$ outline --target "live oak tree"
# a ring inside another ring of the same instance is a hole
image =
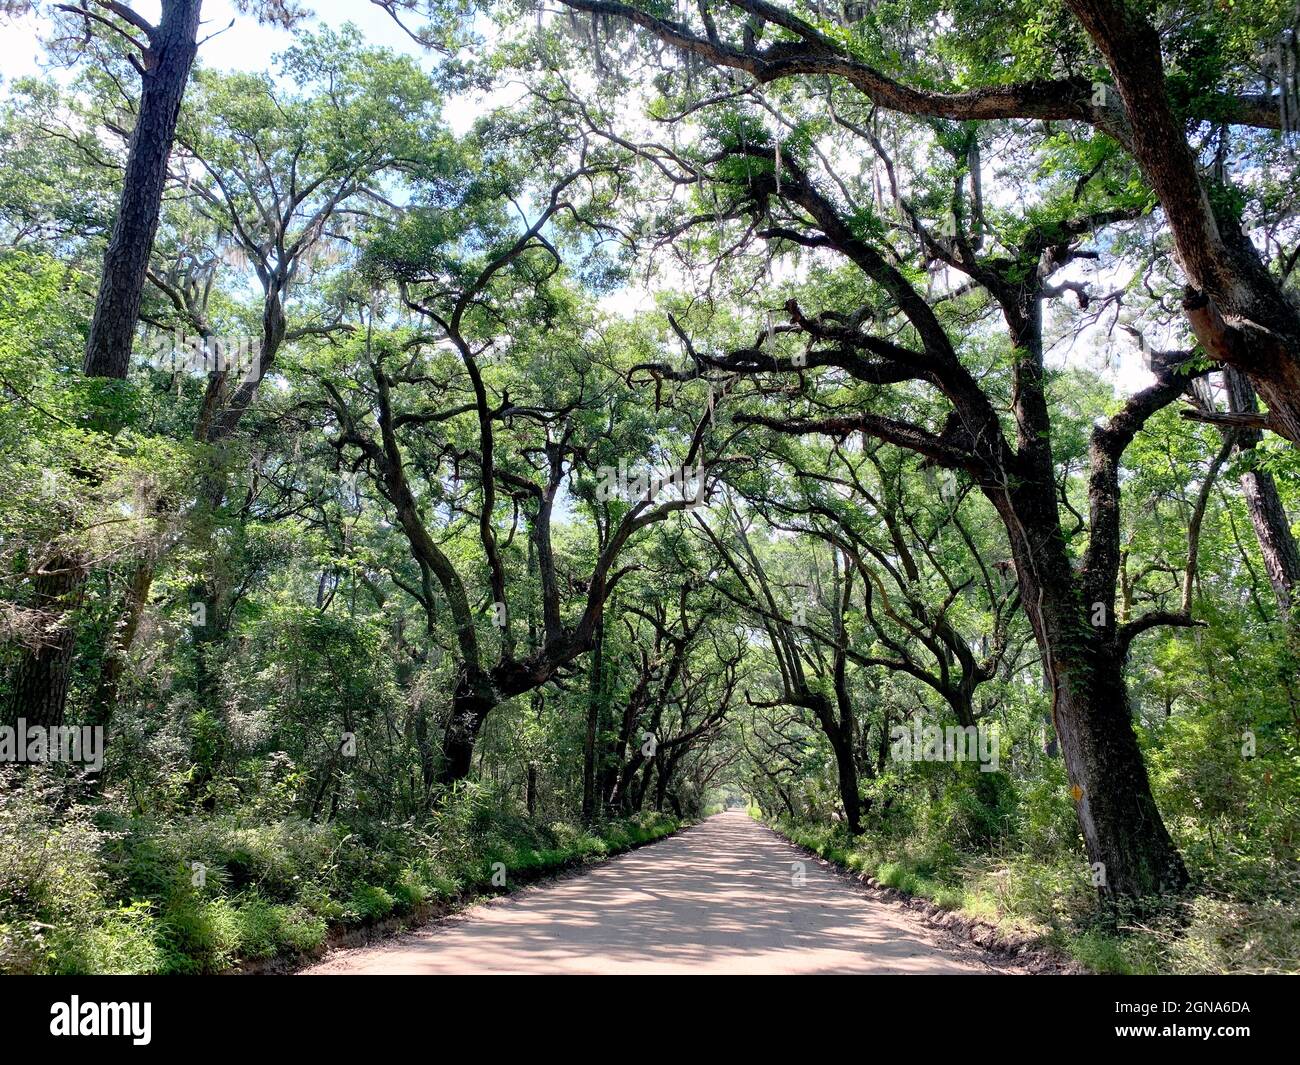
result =
[[[442,781],[452,782],[468,775],[475,741],[488,715],[501,703],[544,685],[596,644],[605,604],[626,572],[619,557],[639,531],[692,504],[683,493],[659,503],[650,491],[630,499],[600,525],[593,561],[581,578],[561,572],[553,536],[553,513],[562,488],[572,478],[583,476],[590,487],[601,476],[595,448],[602,431],[631,444],[637,436],[619,433],[612,416],[622,401],[579,337],[596,323],[564,326],[571,315],[583,315],[563,286],[557,222],[575,218],[578,229],[599,232],[602,206],[620,173],[617,161],[579,152],[579,166],[550,184],[534,184],[519,155],[478,147],[480,179],[461,185],[446,203],[448,190],[432,187],[372,249],[377,271],[395,285],[400,304],[422,324],[409,341],[374,333],[369,320],[348,386],[326,379],[321,384],[337,428],[334,441],[344,454],[355,454],[392,512],[420,573],[413,593],[430,614],[444,602],[450,622],[456,681],[442,742]],[[546,336],[547,325],[578,342],[574,351],[559,353],[564,376],[517,377],[494,372],[496,352],[516,350],[527,334]],[[516,581],[508,550],[520,532],[536,562],[540,619],[521,644],[519,598],[528,588]],[[438,521],[468,524],[487,589],[476,602],[463,565],[442,544]],[[680,463],[689,468],[703,461],[707,417],[681,442]],[[566,587],[582,589],[577,614],[565,617]],[[539,207],[514,222],[515,205],[526,193]]]
[[[1002,320],[1008,353],[998,383],[977,379],[937,308],[910,278],[905,257],[821,182],[843,175],[816,176],[811,168],[824,158],[796,140],[782,148],[741,116],[716,128],[710,149],[671,158],[677,171],[723,201],[716,214],[743,218],[778,247],[816,249],[844,260],[870,283],[865,302],[810,311],[788,302],[781,333],[768,328],[743,347],[712,353],[695,351],[696,369],[752,375],[793,374],[802,382],[822,367],[874,387],[915,380],[934,388],[948,404],[944,423],[932,427],[871,409],[799,412],[799,402],[789,415],[737,413],[735,421],[789,434],[822,434],[841,439],[857,433],[914,451],[935,466],[970,478],[997,512],[1007,533],[1021,600],[1038,642],[1053,695],[1053,712],[1090,860],[1105,869],[1108,890],[1136,896],[1181,888],[1185,870],[1155,807],[1129,716],[1123,669],[1132,640],[1155,625],[1192,625],[1184,611],[1154,611],[1120,625],[1115,619],[1120,471],[1123,452],[1150,415],[1178,399],[1188,387],[1191,355],[1174,353],[1156,366],[1156,383],[1138,393],[1092,433],[1088,477],[1088,546],[1072,559],[1061,517],[1043,351],[1043,302],[1063,291],[1051,279],[1081,253],[1086,234],[1129,216],[1126,210],[1078,211],[1067,198],[1061,211],[999,238],[996,250],[981,251],[966,232],[936,238],[905,201],[900,211],[920,253],[967,277]],[[797,337],[804,350],[785,353],[779,348]]]
[[[446,165],[439,133],[441,92],[410,60],[364,46],[355,31],[304,34],[280,59],[281,73],[298,91],[284,91],[267,76],[202,74],[179,140],[172,181],[220,236],[213,253],[233,269],[250,272],[261,292],[257,363],[242,380],[219,368],[211,377],[195,433],[214,443],[234,433],[282,345],[342,328],[322,303],[301,298],[298,290],[308,278],[318,286],[349,252],[350,238],[368,218],[385,216],[406,175],[433,175]],[[154,282],[178,308],[184,298],[156,277]],[[295,301],[302,309],[302,321],[289,321]],[[201,315],[190,315],[192,325],[203,326]]]
[[[212,535],[227,493],[226,452],[285,347],[348,330],[329,292],[353,254],[352,235],[366,219],[386,214],[405,173],[428,173],[442,166],[442,142],[430,133],[438,127],[441,96],[434,84],[408,60],[363,45],[354,32],[303,34],[280,58],[280,74],[293,89],[275,85],[269,77],[200,72],[180,124],[171,172],[173,193],[198,220],[201,242],[182,238],[169,263],[152,267],[148,279],[158,294],[149,322],[201,339],[215,352],[224,332],[211,319],[206,305],[216,273],[247,278],[260,296],[246,311],[247,322],[229,322],[230,331],[246,332],[248,365],[208,367],[204,395],[193,420],[193,438],[210,449],[211,465],[200,473],[196,502],[186,520],[190,537],[206,538],[206,552],[217,551]],[[115,663],[129,651],[134,622],[147,595],[153,561],[145,557],[132,578]],[[211,620],[205,635],[215,637],[231,591],[209,576],[197,583],[193,594]]]
[[[592,763],[604,762],[600,772],[593,774],[595,792],[589,804],[594,809],[597,799],[610,811],[625,814],[642,810],[654,782],[653,808],[663,810],[665,800],[679,803],[670,786],[693,751],[707,747],[721,732],[738,699],[739,671],[745,656],[743,635],[709,578],[698,569],[703,560],[692,556],[678,539],[669,544],[666,530],[659,535],[642,570],[631,576],[613,610],[620,624],[615,632],[621,665],[611,684],[622,705],[608,722],[609,741]],[[672,599],[666,599],[656,587],[665,571],[683,575]]]
[[[563,0],[565,6],[608,24],[633,24],[672,49],[721,69],[741,71],[760,86],[796,79],[841,81],[879,108],[923,118],[978,122],[1017,120],[1082,123],[1124,149],[1136,161],[1162,208],[1187,282],[1185,316],[1206,354],[1246,375],[1268,407],[1267,414],[1241,413],[1241,423],[1271,429],[1297,444],[1300,440],[1300,309],[1284,286],[1296,259],[1288,247],[1277,270],[1270,270],[1242,228],[1231,201],[1248,177],[1204,173],[1194,134],[1209,125],[1226,138],[1232,127],[1282,129],[1296,106],[1285,83],[1279,94],[1267,91],[1250,44],[1282,39],[1288,13],[1281,4],[1265,12],[1153,4],[1149,12],[1124,0],[1064,0],[1057,14],[1068,11],[1078,26],[1055,24],[1045,41],[1022,30],[1020,9],[997,5],[960,5],[951,12],[946,28],[930,14],[922,37],[903,19],[867,18],[856,5],[781,4],[763,0],[723,0],[675,10],[614,0]],[[1183,24],[1177,31],[1158,34],[1152,20]],[[1100,58],[1109,76],[1100,78]]]
[[[698,64],[684,60],[673,74],[669,125],[698,119],[709,140],[687,151],[646,140],[641,154],[681,189],[699,189],[681,231],[736,217],[772,246],[846,260],[870,282],[867,299],[810,310],[787,303],[788,328],[768,326],[745,347],[696,356],[698,366],[745,374],[839,372],[876,387],[917,380],[935,388],[949,404],[945,421],[929,426],[872,410],[795,415],[739,414],[736,420],[787,434],[867,435],[920,453],[931,464],[967,475],[995,508],[1006,529],[1022,601],[1042,654],[1061,742],[1090,862],[1106,871],[1106,888],[1124,896],[1179,890],[1187,876],[1156,809],[1129,716],[1123,669],[1134,637],[1158,625],[1192,625],[1185,609],[1153,611],[1119,625],[1115,619],[1120,471],[1124,450],[1152,414],[1182,397],[1197,369],[1194,351],[1167,352],[1153,359],[1154,384],[1138,392],[1091,436],[1085,548],[1073,557],[1061,518],[1044,353],[1043,304],[1069,293],[1086,306],[1089,289],[1070,277],[1070,265],[1096,253],[1082,245],[1095,230],[1140,217],[1148,206],[1101,167],[1022,216],[1002,211],[1006,230],[991,222],[981,190],[979,157],[952,124],[931,122],[940,170],[934,182],[900,192],[890,149],[881,144],[874,107],[949,119],[1080,119],[1133,148],[1140,164],[1151,161],[1116,101],[1094,103],[1078,77],[952,93],[909,89],[854,55],[854,32],[828,34],[786,9],[762,2],[709,6],[679,20],[628,5],[581,1],[568,5],[593,16],[599,26],[625,19],[713,69],[745,71],[760,85],[783,82],[779,99],[720,75],[690,85]],[[1268,343],[1272,368],[1253,380],[1271,406],[1272,427],[1294,437],[1287,396],[1295,351],[1277,283],[1260,268],[1242,283],[1249,257],[1237,256],[1236,309],[1227,312],[1227,294],[1189,263],[1174,205],[1165,204],[1183,265],[1198,290],[1187,305],[1201,351],[1223,360],[1226,346],[1210,342],[1200,311],[1214,307],[1258,356]],[[1009,356],[1003,382],[978,379],[943,312],[915,282],[916,269],[932,264],[964,278],[965,291],[981,291],[1001,318]],[[898,246],[871,204],[855,198],[862,185],[840,163],[872,157],[888,177],[894,229],[916,250]],[[1252,121],[1251,101],[1221,93],[1220,110]],[[810,342],[802,357],[779,354],[774,344],[794,334]],[[1184,140],[1171,166],[1199,181]],[[856,101],[834,92],[840,79],[861,94]],[[1011,135],[1034,153],[1032,130]],[[1163,179],[1148,169],[1146,176],[1167,200]],[[1143,77],[1159,90],[1158,70],[1148,66]],[[1241,306],[1244,291],[1253,292],[1253,313]]]
[[[455,663],[455,687],[442,741],[441,782],[456,781],[469,773],[475,740],[489,714],[501,703],[547,684],[593,646],[605,603],[627,570],[617,565],[621,551],[637,531],[687,506],[687,500],[637,501],[605,532],[589,572],[580,577],[564,573],[558,566],[550,521],[557,494],[574,468],[577,450],[591,446],[565,419],[578,413],[576,405],[537,407],[509,396],[504,389],[489,401],[486,383],[478,401],[472,384],[457,393],[454,371],[426,366],[414,351],[399,355],[382,339],[379,346],[367,340],[363,372],[345,392],[329,381],[323,385],[338,428],[335,444],[346,453],[355,450],[405,538],[419,573],[419,584],[403,586],[427,612],[431,628],[440,604],[447,610],[451,638],[447,652]],[[465,484],[438,505],[458,525],[468,516],[480,547],[476,564],[484,567],[489,581],[487,594],[472,602],[466,576],[442,545],[431,504],[442,495],[443,479]],[[519,644],[519,601],[529,587],[515,578],[506,551],[519,530],[535,553],[540,596],[540,623],[524,645]],[[443,407],[404,409],[402,397],[420,380],[441,381],[440,393],[462,400]],[[428,439],[430,427],[479,414],[477,439]],[[577,614],[567,619],[562,606],[565,587],[582,589]],[[498,492],[511,501],[511,517],[503,529],[494,501]],[[496,422],[502,423],[510,449],[502,456]],[[531,422],[538,428],[534,436],[518,430]],[[377,429],[366,429],[364,419],[373,419]],[[413,481],[412,470],[428,471]]]
[[[850,584],[852,571],[859,581],[864,632],[870,652],[849,645],[847,655],[858,665],[905,673],[937,694],[960,726],[973,726],[982,713],[975,696],[979,686],[1015,664],[1020,640],[1012,631],[1019,613],[1018,591],[1005,548],[983,537],[981,507],[968,505],[970,490],[949,476],[937,477],[933,468],[910,471],[898,451],[877,445],[857,453],[833,443],[827,454],[797,453],[785,456],[793,484],[754,489],[742,484],[737,487],[771,530],[833,547]]]
[[[878,700],[878,690],[853,675],[883,671],[908,677],[939,698],[949,721],[968,728],[987,716],[992,704],[976,698],[984,682],[1015,671],[1024,640],[1010,635],[1019,610],[1015,582],[1006,562],[984,564],[974,531],[963,522],[957,485],[913,509],[902,501],[902,469],[888,470],[879,445],[866,454],[852,454],[837,446],[824,458],[813,451],[782,455],[794,485],[737,483],[751,513],[777,536],[794,535],[805,547],[764,562],[739,514],[732,514],[735,543],[729,548],[704,522],[698,524],[738,580],[737,600],[745,604],[766,633],[781,680],[774,698],[749,696],[755,707],[796,706],[808,712],[825,735],[835,757],[841,803],[850,832],[859,833],[871,802],[862,800],[858,781],[877,777],[891,727],[900,723]],[[775,588],[768,570],[777,565],[785,583],[803,581],[792,588]],[[801,576],[791,563],[804,556],[809,570]],[[924,481],[916,473],[908,488],[924,490]]]
[[[759,709],[781,706],[797,707],[810,712],[833,750],[839,795],[847,827],[854,836],[863,832],[863,803],[859,786],[860,729],[849,674],[850,648],[847,624],[854,593],[854,572],[846,554],[832,550],[833,576],[828,583],[829,631],[808,642],[806,632],[816,624],[807,616],[811,587],[804,587],[804,594],[780,592],[794,600],[788,616],[736,514],[731,515],[739,546],[734,553],[701,521],[700,526],[740,586],[735,598],[750,607],[757,616],[756,624],[766,634],[781,682],[773,699],[756,698],[746,689],[746,702]]]

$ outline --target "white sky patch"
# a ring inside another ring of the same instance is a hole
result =
[[[230,0],[205,0],[199,38],[209,37],[199,49],[199,61],[206,67],[221,71],[266,72],[273,68],[273,56],[292,44],[294,34],[278,26],[260,24],[253,16],[240,14]],[[315,30],[326,26],[336,29],[351,21],[362,30],[367,43],[417,58],[428,69],[437,63],[438,56],[419,47],[385,12],[363,0],[306,0],[315,17],[304,22],[306,27]],[[53,22],[41,14],[31,14],[4,23],[5,48],[3,70],[6,80],[49,73],[61,82],[67,78],[66,68],[49,70],[42,43],[52,34]],[[135,0],[129,6],[155,24],[160,15],[160,0]]]

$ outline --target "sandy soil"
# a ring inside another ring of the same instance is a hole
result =
[[[665,841],[633,851],[570,876],[486,902],[421,930],[369,947],[338,951],[303,972],[310,974],[637,973],[977,973],[1013,972],[1007,963],[924,925],[903,908],[871,899],[851,881],[797,849],[739,811],[714,816]],[[795,884],[795,862],[801,863],[806,882]]]

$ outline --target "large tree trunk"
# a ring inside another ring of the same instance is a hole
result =
[[[1102,647],[1087,656],[1052,654],[1055,665],[1054,719],[1089,860],[1105,894],[1138,897],[1176,893],[1187,884],[1187,872],[1159,814],[1130,717],[1127,692],[1122,670],[1110,649]]]
[[[1019,289],[1019,304],[1003,299],[1013,344],[1033,354],[1021,364],[1018,401],[1019,447],[1013,467],[983,489],[1002,519],[1012,550],[1023,604],[1042,655],[1054,723],[1092,873],[1105,896],[1145,897],[1176,892],[1187,884],[1187,873],[1157,809],[1131,719],[1124,670],[1127,651],[1114,616],[1120,557],[1120,455],[1151,411],[1170,403],[1181,387],[1165,381],[1132,410],[1129,406],[1092,434],[1089,482],[1089,547],[1083,566],[1076,568],[1070,556],[1060,518],[1042,362],[1041,287],[1033,282]]]
[[[143,60],[142,88],[137,122],[130,141],[119,206],[106,252],[82,369],[89,377],[126,378],[147,268],[158,223],[169,158],[182,99],[196,52],[201,0],[164,0],[160,22],[150,30]],[[53,639],[40,649],[25,651],[15,672],[11,711],[32,721],[34,713],[51,723],[62,723],[70,681],[75,634],[69,617],[60,619]],[[61,588],[53,599],[38,580],[36,595],[51,610],[67,615],[82,599],[87,575],[79,565],[53,579]],[[110,654],[105,698],[115,698],[120,666]],[[105,703],[98,699],[97,717]]]
[[[474,741],[463,731],[452,732],[449,726],[443,742],[443,762],[438,782],[444,785],[451,785],[468,777],[471,769]]]
[[[450,785],[467,778],[470,774],[475,743],[483,723],[491,709],[491,700],[485,698],[469,680],[461,680],[453,697],[452,711],[444,731],[442,747],[443,760],[438,779],[439,784]]]
[[[598,792],[600,729],[604,703],[603,680],[603,657],[604,623],[603,617],[597,624],[595,633],[590,666],[586,728],[584,738],[583,792],[581,813],[584,823],[591,823],[595,818],[598,805]]]
[[[836,760],[838,787],[847,825],[852,835],[859,835],[862,831],[862,804],[859,792],[856,743],[856,720],[848,688],[844,654],[837,648],[834,672],[835,705],[839,717],[832,711],[829,699],[817,696],[816,714],[832,746]]]
[[[1049,481],[1040,489],[1026,483],[1017,493],[995,491],[989,495],[1005,519],[1011,543],[1024,605],[1042,655],[1052,697],[1052,714],[1089,862],[1104,896],[1145,897],[1175,893],[1187,885],[1187,872],[1158,811],[1132,723],[1124,674],[1124,652],[1120,650],[1113,611],[1114,595],[1098,603],[1089,602],[1066,553]],[[1099,534],[1104,521],[1094,514],[1094,532]]]
[[[861,820],[861,802],[858,786],[858,776],[855,755],[852,744],[841,739],[832,741],[836,759],[839,791],[845,814],[846,823],[852,835],[860,835],[863,830]]]
[[[834,655],[833,685],[837,715],[832,713],[829,700],[821,699],[822,707],[818,714],[834,749],[837,766],[838,784],[849,832],[856,836],[862,833],[862,804],[858,783],[856,718],[849,688],[847,671],[845,618],[851,606],[851,582],[845,578],[841,583],[840,602],[835,621],[837,642]]]
[[[37,646],[25,648],[14,674],[6,721],[11,725],[22,719],[29,725],[58,726],[63,723],[76,635],[71,619],[72,612],[79,606],[85,587],[85,571],[79,560],[59,553],[43,567],[34,581],[35,594],[32,606],[50,616]]]
[[[853,835],[862,833],[861,817],[862,807],[859,793],[855,746],[853,740],[856,729],[844,682],[843,664],[840,660],[836,670],[836,683],[839,711],[838,718],[831,700],[819,691],[810,691],[797,703],[811,710],[832,749],[836,764],[837,786],[846,824]]]
[[[1300,555],[1275,481],[1267,470],[1248,469],[1241,474],[1240,481],[1248,511],[1258,540],[1268,576],[1282,614],[1289,614],[1300,585]],[[1249,414],[1258,410],[1255,395],[1248,378],[1229,367],[1225,375],[1231,412]],[[1262,438],[1259,430],[1237,429],[1235,442],[1239,452],[1253,449]]]
[[[149,45],[143,59],[142,88],[137,121],[130,140],[119,206],[107,250],[84,360],[84,372],[92,377],[122,378],[126,377],[149,259],[158,224],[162,196],[181,103],[196,53],[201,0],[163,0],[161,19],[149,34]]]
[[[624,762],[620,770],[608,803],[609,808],[626,814],[631,812],[634,799],[634,787],[637,774],[645,760],[638,747]]]
[[[1207,354],[1247,375],[1268,407],[1268,426],[1294,443],[1300,443],[1300,311],[1290,302],[1234,219],[1216,217],[1187,141],[1184,122],[1173,110],[1164,73],[1159,35],[1140,11],[1121,0],[1067,0],[1068,4],[1104,56],[1128,115],[1131,149],[1158,198],[1173,235],[1179,262],[1191,288],[1184,306],[1190,323]]]

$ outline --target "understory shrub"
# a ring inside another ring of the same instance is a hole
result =
[[[582,829],[563,822],[542,823],[528,818],[488,787],[465,785],[425,821],[374,825],[362,835],[337,822],[325,823],[290,815],[262,821],[266,807],[170,818],[148,817],[67,802],[69,784],[45,769],[0,774],[0,971],[15,973],[217,973],[242,961],[318,953],[331,930],[411,914],[425,904],[501,889],[491,883],[494,862],[506,865],[507,885],[567,863],[602,856],[663,836],[677,827],[677,821],[656,813]]]

